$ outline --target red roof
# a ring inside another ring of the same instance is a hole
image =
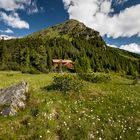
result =
[[[59,59],[53,59],[53,62],[56,63],[61,63],[59,62],[66,63],[74,63],[70,60],[63,59],[65,60]]]
[[[62,63],[62,65],[66,66],[68,68],[72,68],[73,66],[73,62],[70,60],[63,59],[65,60],[59,59],[53,59],[53,61],[52,59],[53,63],[58,65]]]

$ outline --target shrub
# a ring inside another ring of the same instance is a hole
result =
[[[75,91],[80,91],[82,89],[83,85],[83,83],[81,79],[75,75],[69,74],[63,74],[55,76],[53,81],[52,88],[55,90],[64,91],[62,92]]]
[[[86,81],[88,81],[94,83],[106,83],[110,81],[111,79],[109,75],[105,74],[101,74],[87,73],[80,73],[79,76],[80,78]]]
[[[78,74],[80,78],[86,81],[92,82],[95,77],[96,76],[92,73],[80,73]]]

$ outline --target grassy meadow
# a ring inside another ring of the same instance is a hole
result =
[[[82,91],[78,92],[72,92],[65,94],[59,91],[48,90],[45,88],[53,82],[53,78],[56,74],[52,73],[48,74],[23,74],[19,72],[8,71],[6,72],[0,71],[0,89],[10,86],[19,82],[25,79],[29,84],[29,91],[28,95],[30,96],[27,102],[27,106],[25,110],[19,111],[19,115],[12,117],[6,117],[0,116],[0,140],[40,140],[38,139],[47,140],[102,140],[140,140],[140,85],[132,85],[133,80],[129,77],[123,77],[119,75],[111,73],[111,81],[108,83],[100,83],[96,84],[88,82],[84,82],[84,87]]]

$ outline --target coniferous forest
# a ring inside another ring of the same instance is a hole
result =
[[[108,47],[105,48],[99,47],[102,42],[94,41],[89,41],[81,39],[73,39],[71,42],[64,39],[59,38],[54,40],[48,40],[44,41],[40,38],[22,38],[24,39],[19,39],[6,41],[2,40],[0,42],[0,69],[3,70],[16,70],[27,71],[34,70],[42,72],[46,72],[51,70],[52,66],[52,60],[53,58],[60,59],[71,59],[74,63],[75,61],[75,70],[77,71],[81,71],[85,72],[92,71],[106,72],[110,71],[121,72],[125,73],[129,75],[132,75],[140,72],[139,70],[140,56],[126,52],[124,52],[121,50],[116,49]]]
[[[117,49],[106,46],[106,45],[102,38],[100,37],[98,32],[93,30],[86,27],[82,24],[76,21],[69,21],[54,27],[49,28],[20,39],[2,40],[0,42],[0,70],[15,70],[25,72],[47,72],[52,71],[52,59],[71,59],[74,63],[74,71],[79,72],[87,72],[91,71],[96,72],[107,72],[111,71],[118,72],[130,75],[135,75],[140,73],[140,55],[135,54],[126,52],[122,50]]]

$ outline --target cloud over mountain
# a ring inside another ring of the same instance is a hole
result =
[[[87,26],[95,29],[99,31],[101,31],[100,32],[102,36],[106,35],[109,37],[117,38],[120,37],[130,37],[135,35],[140,36],[140,14],[139,10],[140,8],[140,4],[134,5],[119,12],[121,13],[115,13],[114,15],[114,9],[112,5],[113,1],[113,0],[68,0],[63,0],[65,7],[67,10],[69,14],[69,18],[71,19],[75,19],[85,23]],[[115,2],[120,3],[124,2],[127,0],[118,0]],[[131,22],[134,21],[133,23]]]
[[[140,45],[135,43],[132,43],[128,44],[122,45],[119,47],[120,46],[108,44],[108,46],[115,48],[117,48],[131,52],[140,54]]]
[[[135,43],[132,43],[127,45],[123,45],[119,48],[121,49],[135,53],[139,53],[140,55],[140,45],[139,45]]]

